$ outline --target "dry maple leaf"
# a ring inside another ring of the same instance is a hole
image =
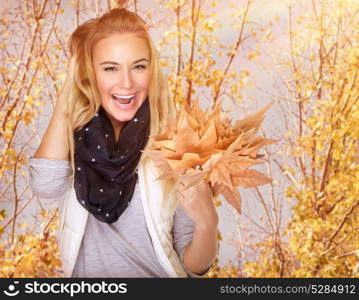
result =
[[[151,148],[142,152],[154,160],[156,166],[162,173],[157,179],[181,178],[189,183],[188,187],[196,184],[204,178],[211,184],[215,197],[221,194],[240,214],[241,210],[241,196],[236,187],[248,188],[270,183],[272,179],[258,171],[247,168],[262,163],[259,159],[265,155],[257,154],[261,147],[277,142],[277,140],[263,138],[256,135],[268,109],[272,105],[273,101],[255,113],[237,121],[234,126],[225,114],[220,109],[220,100],[216,104],[212,110],[203,112],[195,100],[191,107],[182,109],[178,114],[175,124],[171,124],[166,134],[150,137],[152,144]]]

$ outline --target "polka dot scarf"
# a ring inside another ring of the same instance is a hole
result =
[[[89,122],[74,134],[75,138],[75,175],[74,186],[79,203],[100,221],[108,223],[113,223],[117,220],[130,203],[138,177],[136,168],[141,156],[141,152],[145,147],[148,142],[150,117],[148,97],[138,110],[132,120],[128,121],[121,130],[119,139],[116,143],[113,126],[101,107],[99,111]]]

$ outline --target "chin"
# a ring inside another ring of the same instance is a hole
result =
[[[115,120],[119,122],[126,122],[132,120],[135,115],[136,112],[132,113],[120,113],[117,111],[110,110],[109,113],[111,117]]]
[[[112,116],[116,121],[121,122],[127,122],[132,120],[134,116],[135,115],[127,116],[120,116],[112,115]]]
[[[133,119],[137,111],[137,109],[136,109],[129,111],[122,111],[116,108],[113,108],[111,105],[110,107],[106,107],[105,110],[107,114],[113,121],[122,122],[127,122]]]
[[[132,106],[126,107],[119,105],[112,100],[108,101],[106,101],[107,103],[102,104],[102,105],[106,112],[109,117],[114,121],[121,122],[125,122],[129,121],[133,119],[136,113],[141,106],[145,100],[140,99],[143,101],[141,101],[133,104]]]

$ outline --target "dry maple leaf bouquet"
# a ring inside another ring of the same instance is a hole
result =
[[[256,135],[264,118],[265,113],[271,105],[273,101],[255,113],[237,121],[233,127],[225,113],[220,110],[220,101],[218,101],[211,111],[202,111],[198,103],[194,101],[191,107],[183,108],[177,115],[177,119],[172,122],[165,135],[151,136],[152,147],[142,151],[151,157],[162,174],[156,180],[174,178],[183,180],[189,183],[188,187],[197,184],[200,180],[205,179],[210,183],[215,199],[220,193],[240,214],[241,210],[241,199],[240,194],[236,187],[249,188],[269,183],[273,180],[257,170],[247,168],[264,162],[257,160],[265,155],[256,153],[262,146],[274,143],[279,140],[262,138]]]

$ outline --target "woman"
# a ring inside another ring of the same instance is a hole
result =
[[[151,159],[140,153],[149,145],[149,135],[161,134],[173,116],[174,110],[169,98],[165,79],[160,70],[158,56],[144,21],[136,14],[120,7],[110,11],[98,19],[93,19],[78,27],[70,38],[71,58],[66,81],[47,130],[34,156],[30,160],[30,183],[34,193],[41,197],[51,198],[60,196],[60,224],[57,237],[65,277],[199,277],[204,275],[213,263],[218,251],[217,230],[218,218],[212,199],[212,191],[209,184],[204,181],[197,185],[187,188],[184,181],[177,182],[156,180],[159,174]]]

